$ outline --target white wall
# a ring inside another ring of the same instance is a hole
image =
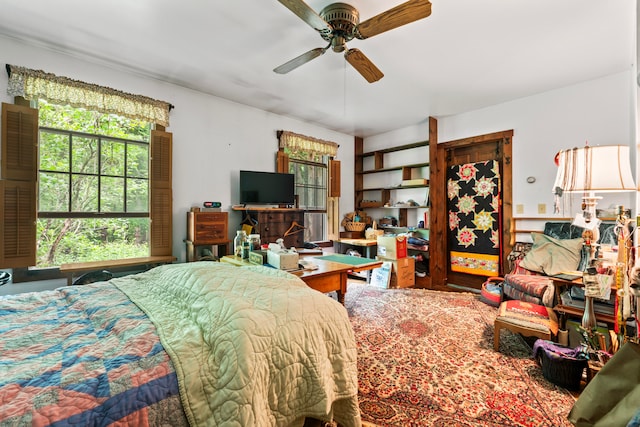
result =
[[[241,219],[240,214],[230,210],[231,205],[238,203],[238,182],[240,169],[265,171],[275,171],[275,157],[277,149],[276,131],[281,129],[336,142],[340,145],[338,156],[342,166],[343,185],[340,201],[341,212],[353,211],[353,137],[332,131],[307,123],[263,111],[170,84],[136,75],[55,52],[26,45],[11,39],[0,37],[0,63],[24,66],[104,86],[169,102],[175,106],[170,115],[170,125],[166,130],[173,133],[173,254],[183,263],[187,257],[183,240],[186,236],[186,213],[191,206],[201,206],[204,200],[221,201],[224,210],[230,211],[230,237],[235,235],[235,230]],[[0,72],[0,101],[12,103],[13,99],[6,92],[8,78],[6,72]]]
[[[553,216],[553,203],[552,188],[557,169],[553,161],[554,156],[559,150],[582,146],[588,141],[590,145],[609,145],[618,144],[631,145],[633,163],[636,157],[635,140],[635,73],[631,70],[586,82],[454,116],[438,117],[438,138],[440,143],[477,135],[513,129],[513,200],[515,216],[538,216],[538,204],[546,204],[546,216]],[[428,138],[428,122],[365,139],[365,151],[386,146],[399,145]],[[616,195],[602,194],[603,198],[597,208],[604,208],[621,204],[627,207],[635,208],[635,192]],[[580,194],[571,199],[565,195],[564,211],[558,216],[572,216],[580,210]],[[537,178],[534,184],[528,184],[525,179],[530,176]],[[516,213],[515,208],[518,204],[523,206],[523,213]]]

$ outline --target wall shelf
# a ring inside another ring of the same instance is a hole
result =
[[[399,166],[382,168],[375,169],[365,170],[360,173],[364,174],[367,174],[385,172],[390,172],[400,170],[407,168],[412,169],[427,167],[430,165],[428,161],[423,163],[418,163],[410,165]]]
[[[376,209],[399,209],[399,226],[407,226],[407,210],[412,209],[429,208],[425,206],[383,206],[392,199],[393,194],[398,201],[402,196],[396,191],[422,189],[429,189],[429,183],[428,174],[422,173],[423,178],[417,178],[413,176],[420,169],[430,167],[430,161],[390,166],[385,166],[385,160],[388,154],[409,150],[414,150],[416,156],[429,160],[429,151],[420,149],[429,146],[429,140],[364,152],[362,143],[356,144],[355,153],[355,210]],[[396,173],[398,181],[405,181],[416,179],[424,179],[424,184],[408,185],[401,185],[365,186],[364,176],[369,176],[382,173]],[[373,157],[373,168],[364,170],[364,158]]]
[[[360,156],[360,158],[372,156],[399,151],[428,146],[430,141],[426,140],[423,141],[402,145],[366,152],[355,153],[356,155],[356,161]]]

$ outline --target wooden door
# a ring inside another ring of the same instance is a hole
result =
[[[448,289],[447,283],[471,288],[480,289],[482,283],[486,280],[486,276],[451,271],[449,251],[449,234],[447,206],[447,184],[446,173],[450,166],[494,160],[498,163],[500,172],[501,194],[500,254],[501,260],[500,275],[504,272],[505,260],[510,251],[510,226],[512,213],[511,156],[512,148],[511,144],[513,131],[505,131],[496,133],[467,138],[443,143],[437,145],[437,166],[435,171],[436,179],[432,186],[437,185],[441,187],[441,191],[432,192],[433,215],[438,216],[438,220],[433,222],[437,225],[437,230],[432,230],[432,235],[441,236],[439,250],[431,252],[430,256],[435,258],[430,265],[438,265],[447,267],[438,269],[432,273],[432,288]]]

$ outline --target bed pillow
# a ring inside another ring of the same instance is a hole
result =
[[[569,239],[557,239],[541,233],[532,233],[531,235],[533,242],[532,248],[522,260],[520,266],[528,270],[549,275],[553,275],[558,274],[564,271],[575,271],[579,266],[583,244],[583,238]]]

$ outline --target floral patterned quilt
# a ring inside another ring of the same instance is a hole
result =
[[[0,298],[0,425],[149,425],[163,424],[175,426],[188,425],[181,407],[177,379],[172,362],[160,342],[154,326],[140,309],[110,283],[105,283],[60,288],[56,290],[15,295]]]

